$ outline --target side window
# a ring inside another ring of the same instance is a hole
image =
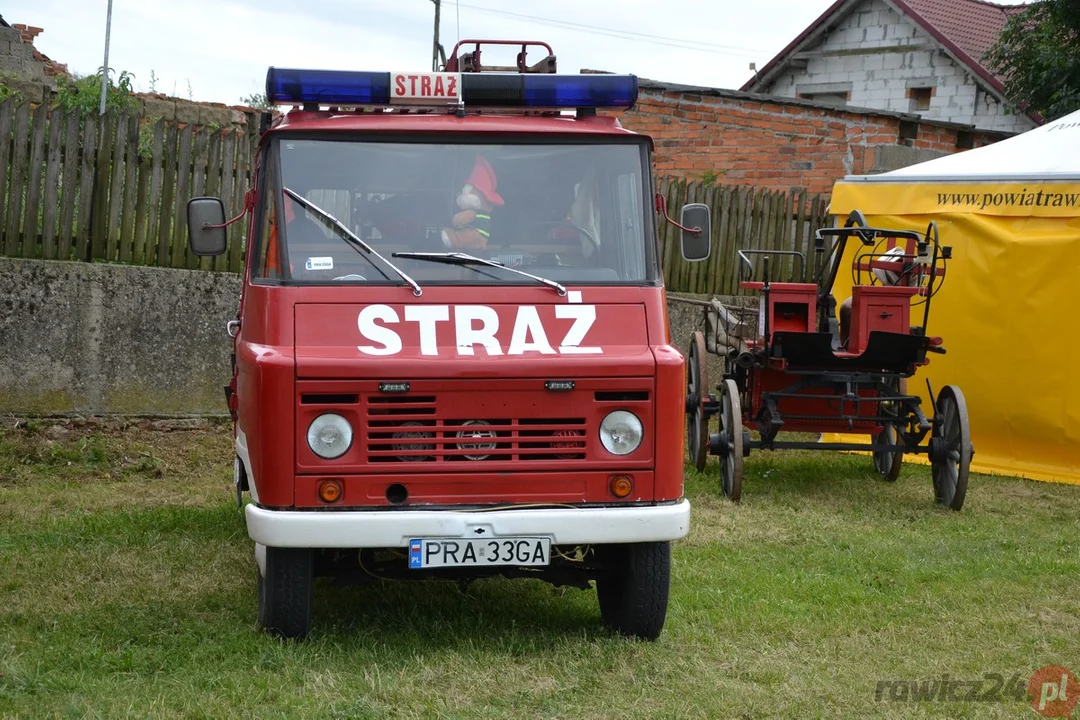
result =
[[[615,216],[619,238],[618,247],[624,252],[621,261],[622,269],[621,276],[629,278],[640,278],[645,276],[645,268],[644,247],[642,241],[644,234],[641,213],[641,177],[636,174],[619,174],[616,179]]]
[[[589,168],[572,187],[574,196],[568,216],[570,222],[589,234],[578,237],[581,244],[581,253],[584,265],[596,263],[595,255],[604,254],[605,240],[600,203],[600,186],[595,168]]]
[[[274,190],[276,186],[274,169],[272,160],[267,155],[262,168],[263,177],[262,181],[261,194],[256,210],[262,213],[256,256],[252,266],[252,278],[280,279],[282,275],[281,270],[278,224],[277,199]]]

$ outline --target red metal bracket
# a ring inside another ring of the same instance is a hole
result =
[[[204,229],[213,229],[224,228],[242,219],[248,212],[254,208],[255,204],[255,194],[254,189],[249,189],[245,194],[244,206],[239,215],[229,220],[222,224],[205,224]]]
[[[665,219],[671,224],[684,231],[699,235],[702,231],[701,227],[688,228],[670,218],[667,212],[667,206],[666,199],[661,193],[656,193],[655,198],[655,202],[656,212],[662,212]]]

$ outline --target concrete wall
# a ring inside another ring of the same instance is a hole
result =
[[[207,272],[97,264],[0,258],[0,412],[23,414],[82,414],[123,413],[157,415],[225,413],[223,387],[228,381],[231,348],[224,324],[235,315],[240,288],[239,277]]]
[[[684,300],[709,301],[715,296],[683,293],[668,293],[668,310],[673,344],[686,356],[691,335],[696,329],[708,334],[702,306],[682,301]],[[744,313],[749,312],[749,318],[756,319],[757,295],[733,297],[724,296],[719,298],[736,316],[746,318]],[[722,379],[723,369],[723,360],[719,355],[707,353],[706,363],[710,391],[713,392]]]
[[[17,28],[0,26],[0,83],[18,93],[26,100],[33,103],[40,103],[56,89],[55,78],[49,75],[46,63],[36,56],[33,46],[23,40],[23,33]]]
[[[166,95],[162,93],[136,93],[135,96],[142,105],[144,116],[150,120],[162,119],[169,123],[174,122],[203,126],[211,126],[245,128],[250,124],[257,124],[257,110],[246,106],[228,106],[222,103],[200,103]]]
[[[235,316],[241,283],[236,274],[85,263],[0,258],[0,413],[20,415],[227,415],[223,389],[230,376],[231,344],[224,327]],[[690,333],[701,325],[701,307],[669,300],[669,313],[674,344],[685,352]],[[719,358],[711,358],[711,378],[720,378]],[[707,296],[679,295],[700,300]]]
[[[809,58],[805,68],[786,73],[773,82],[768,93],[792,98],[811,93],[847,92],[847,105],[916,114],[929,119],[973,125],[979,129],[1019,133],[1036,127],[1032,119],[1020,114],[1007,114],[1002,104],[975,81],[974,76],[942,51],[939,44],[913,22],[897,12],[882,0],[869,0],[857,8],[811,50],[819,55]],[[917,110],[913,105],[909,90],[918,87],[933,88],[929,109]]]

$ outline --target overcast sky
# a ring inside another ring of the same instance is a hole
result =
[[[430,70],[435,3],[426,0],[113,0],[109,66],[134,73],[136,91],[150,91],[151,71],[155,72],[157,91],[188,98],[199,100],[235,104],[243,97],[263,90],[268,66],[377,70]],[[750,62],[760,68],[829,6],[833,0],[548,0],[542,3],[499,0],[442,0],[440,39],[448,54],[458,38],[541,39],[553,45],[560,71],[576,73],[583,68],[631,73],[652,79],[735,89],[751,77]],[[42,52],[80,74],[94,73],[103,63],[107,0],[6,0],[1,11],[6,21],[45,28],[35,43]]]

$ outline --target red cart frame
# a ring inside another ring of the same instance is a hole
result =
[[[720,457],[723,494],[737,502],[741,496],[744,459],[752,449],[871,450],[877,472],[889,481],[897,480],[904,453],[926,453],[930,458],[936,502],[956,510],[963,508],[972,449],[966,400],[957,385],[945,385],[935,397],[927,379],[932,415],[928,418],[918,396],[907,393],[906,380],[929,362],[928,353],[945,353],[941,338],[926,333],[932,297],[940,290],[952,248],[940,245],[937,225],[931,221],[925,233],[870,227],[860,211],[853,211],[842,227],[819,229],[815,236],[815,251],[822,260],[815,282],[806,282],[806,257],[799,251],[740,250],[741,287],[760,293],[757,330],[744,339],[719,313],[716,303],[703,303],[706,325],[724,328],[724,375],[717,394],[707,392],[706,339],[701,329],[694,332],[689,343],[687,369],[687,446],[693,464],[703,471],[708,453]],[[832,290],[851,239],[862,243],[851,261],[852,289],[849,321],[840,325]],[[870,435],[870,444],[787,441],[777,438],[780,432]],[[798,262],[798,282],[774,282],[770,277],[770,257]],[[761,256],[761,280],[753,280],[755,265],[750,256]],[[922,305],[921,325],[912,325],[912,309]],[[709,418],[719,414],[719,432],[709,433]]]

